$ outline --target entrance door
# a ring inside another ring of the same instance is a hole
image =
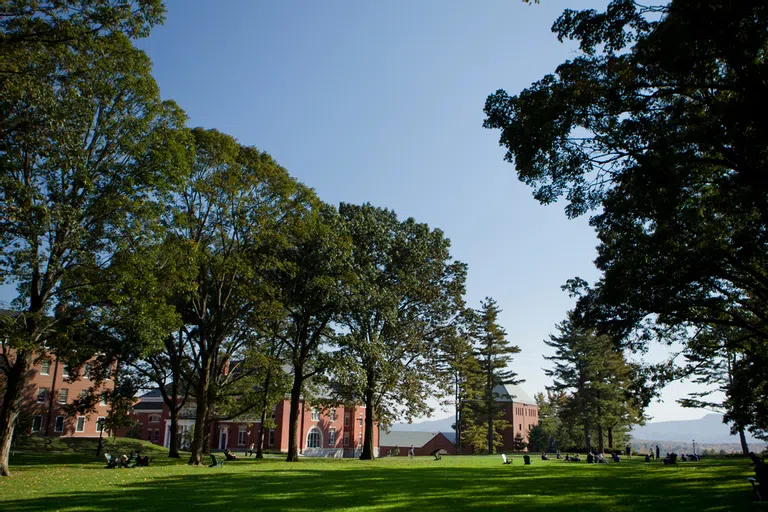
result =
[[[220,436],[219,449],[223,450],[227,448],[228,442],[228,430],[226,429],[222,429],[220,433]]]

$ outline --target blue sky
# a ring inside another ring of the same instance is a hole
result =
[[[167,21],[138,45],[150,54],[163,97],[177,101],[188,114],[190,126],[213,127],[266,151],[327,202],[370,202],[442,229],[452,241],[454,257],[469,264],[467,301],[476,308],[486,295],[495,298],[504,310],[501,318],[511,340],[523,349],[513,364],[529,394],[543,389],[550,381],[543,373],[544,340],[574,303],[559,289],[566,279],[577,276],[593,281],[596,239],[585,218],[567,221],[561,205],[541,206],[532,198],[531,189],[516,180],[513,165],[504,162],[496,131],[482,129],[484,99],[500,87],[514,94],[576,54],[573,44],[560,44],[549,28],[563,8],[602,7],[607,2],[545,0],[541,5],[526,6],[519,0],[391,0],[376,2],[345,0],[215,1],[167,0]],[[691,387],[676,384],[648,412],[658,420],[701,417],[705,412],[682,409],[673,402]],[[662,358],[667,351],[657,348],[648,357]],[[7,287],[0,299],[10,299]]]

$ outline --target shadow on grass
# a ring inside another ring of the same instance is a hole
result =
[[[524,467],[399,466],[370,464],[336,469],[311,464],[289,465],[275,462],[261,461],[234,468],[191,468],[184,474],[152,477],[124,484],[120,489],[109,488],[93,492],[71,492],[32,498],[2,501],[3,509],[21,511],[58,510],[301,510],[370,508],[374,509],[477,510],[508,510],[513,507],[525,510],[592,510],[596,511],[665,510],[684,511],[749,510],[752,506],[746,482],[733,467],[726,469],[727,477],[723,478],[723,468],[704,467],[680,471],[676,468],[580,467],[559,464]]]

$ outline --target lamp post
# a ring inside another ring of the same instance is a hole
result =
[[[693,454],[696,455],[696,443],[694,438],[692,442],[693,444]]]
[[[99,438],[97,446],[96,455],[97,457],[101,455],[102,448],[103,444],[103,424],[104,418],[99,418],[97,421],[97,425],[99,429]]]

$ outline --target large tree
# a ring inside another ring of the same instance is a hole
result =
[[[252,341],[256,327],[274,312],[274,289],[269,272],[277,263],[273,254],[282,242],[281,227],[294,208],[294,198],[304,190],[268,155],[252,147],[241,146],[231,137],[214,130],[194,129],[195,159],[189,181],[176,198],[177,215],[173,227],[176,236],[189,242],[189,256],[196,266],[193,289],[178,306],[185,326],[185,335],[190,337],[190,349],[194,370],[191,377],[196,413],[190,464],[201,464],[209,424],[213,418],[216,389],[225,365]]]
[[[516,378],[518,374],[509,368],[513,359],[513,355],[520,352],[519,346],[510,344],[506,337],[507,333],[499,323],[499,315],[501,311],[494,299],[486,298],[481,304],[481,308],[476,311],[477,323],[475,334],[475,353],[483,380],[482,392],[476,405],[477,416],[480,422],[485,428],[485,440],[488,454],[494,453],[494,448],[502,443],[501,432],[509,425],[503,418],[504,404],[498,401],[500,397],[495,388],[500,385],[519,383],[523,381]]]
[[[330,368],[332,360],[327,350],[333,342],[334,336],[333,324],[342,312],[344,291],[351,278],[351,250],[349,238],[344,236],[342,222],[336,209],[323,203],[308,193],[305,203],[306,208],[293,218],[287,231],[288,242],[280,252],[279,258],[284,264],[274,272],[275,280],[278,285],[279,301],[283,306],[289,325],[285,342],[286,356],[293,372],[290,400],[287,462],[298,462],[298,440],[300,412],[306,384],[312,377],[322,375]]]
[[[102,36],[98,31],[71,44],[60,44],[53,50],[34,44],[14,44],[10,51],[3,44],[1,66],[14,72],[4,73],[0,82],[0,241],[0,281],[17,284],[18,294],[13,303],[16,321],[11,324],[3,345],[13,350],[0,356],[0,369],[5,377],[5,392],[0,417],[0,474],[8,475],[8,450],[29,366],[51,345],[61,321],[53,313],[54,305],[73,288],[89,286],[88,273],[109,266],[111,256],[124,241],[125,228],[140,225],[146,217],[156,216],[155,204],[182,173],[183,135],[184,115],[174,104],[161,102],[156,84],[151,76],[149,58],[134,47],[128,37],[117,30]]]
[[[579,328],[572,313],[568,319],[558,326],[559,334],[550,336],[544,343],[556,350],[555,354],[544,358],[553,362],[553,367],[545,370],[546,375],[553,377],[552,391],[566,393],[566,400],[559,412],[566,423],[581,425],[587,450],[591,450],[593,438],[597,440],[598,450],[602,452],[607,437],[609,447],[613,447],[614,434],[643,421],[642,411],[647,404],[635,394],[637,373],[634,366],[626,361],[621,350],[616,348],[610,337],[597,334],[592,330]]]
[[[735,327],[751,334],[751,343],[763,343],[768,335],[768,251],[768,183],[760,173],[768,163],[768,109],[765,105],[768,34],[768,4],[762,0],[732,1],[673,0],[655,7],[628,0],[613,0],[604,12],[567,10],[552,26],[559,38],[577,40],[582,53],[514,97],[500,90],[486,101],[486,126],[501,130],[501,142],[522,181],[536,188],[535,197],[545,204],[567,197],[566,213],[572,217],[599,208],[591,219],[599,238],[597,265],[603,274],[597,285],[582,291],[579,307],[589,322],[615,334],[615,341],[645,343],[648,337],[632,338],[626,336],[645,323],[661,328],[662,336],[673,326],[686,335],[708,325]],[[585,283],[575,279],[570,288],[584,288]]]
[[[441,338],[451,333],[450,324],[462,309],[466,266],[452,259],[449,251],[450,243],[441,230],[434,230],[410,218],[400,222],[395,212],[366,204],[360,206],[342,203],[339,210],[346,231],[352,242],[352,265],[355,278],[348,284],[341,322],[348,334],[340,338],[343,366],[335,376],[340,398],[348,403],[362,403],[366,407],[364,437],[361,459],[373,459],[375,421],[385,426],[400,418],[407,420],[432,412],[427,400],[445,387],[439,385],[441,373],[437,371]]]

